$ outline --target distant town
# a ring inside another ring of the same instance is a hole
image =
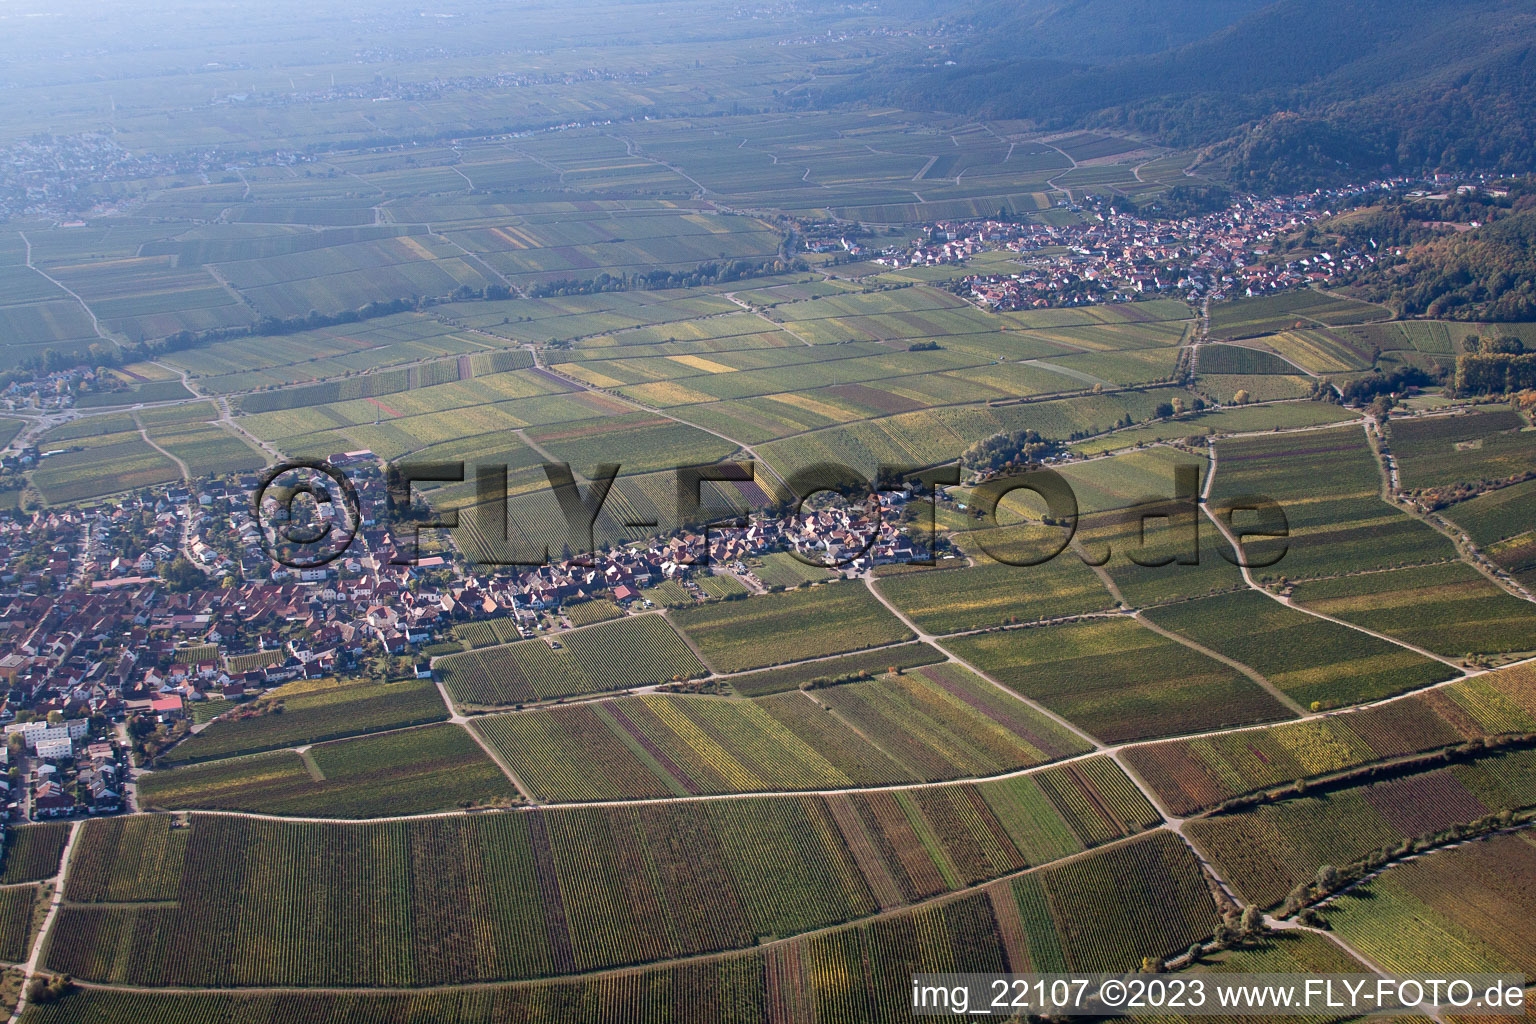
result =
[[[880,247],[856,234],[830,237],[826,231],[807,233],[807,251],[842,252],[896,270],[963,265],[982,252],[1005,251],[1017,254],[1015,271],[965,274],[956,280],[956,291],[985,308],[1003,311],[1128,301],[1151,296],[1179,297],[1197,306],[1204,301],[1253,296],[1334,282],[1339,276],[1376,263],[1377,247],[1285,254],[1274,247],[1277,236],[1301,229],[1370,194],[1412,189],[1416,198],[1436,199],[1436,189],[1476,190],[1482,187],[1453,176],[1439,175],[1426,179],[1399,177],[1272,198],[1237,197],[1223,210],[1182,218],[1153,217],[1124,209],[1124,200],[1090,195],[1066,208],[1076,222],[1056,225],[991,218],[936,222],[915,243]]]

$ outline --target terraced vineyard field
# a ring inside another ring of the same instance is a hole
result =
[[[286,1014],[299,1021],[333,1019],[338,1012],[387,1024],[403,1024],[413,1013],[483,1024],[510,1019],[542,1019],[556,1013],[575,1024],[599,1024],[625,1018],[707,1024],[726,1019],[746,1024],[768,1024],[773,1006],[795,1019],[892,1024],[910,1018],[910,974],[974,969],[998,972],[1072,968],[1082,970],[1134,967],[1142,957],[1170,954],[1208,933],[1217,919],[1184,847],[1163,833],[1087,857],[1074,875],[1042,870],[974,893],[723,958],[646,968],[636,973],[548,983],[488,987],[473,993],[246,995],[216,993],[176,994],[91,988],[31,1011],[42,1024],[59,1024],[78,1015],[199,1022],[228,1016]],[[1160,893],[1180,901],[1166,920],[1147,919],[1133,898],[1104,907],[1087,932],[1075,906],[1060,901],[1081,878],[1104,879],[1141,867],[1173,873],[1159,884]],[[1306,962],[1326,963],[1313,953]]]
[[[1010,962],[1019,962],[1025,955],[1035,971],[1120,971],[1139,963],[1143,956],[1168,956],[1210,933],[1218,919],[1206,883],[1188,847],[1170,832],[1158,831],[1099,853],[1023,876],[991,893],[994,902],[1016,922],[1012,929],[1022,940],[1019,960],[1010,949]]]
[[[62,852],[70,830],[69,823],[55,822],[8,827],[5,831],[3,873],[0,873],[0,884],[8,885],[45,879],[54,875],[59,869]]]
[[[833,575],[828,570],[801,562],[785,552],[771,552],[761,556],[750,569],[766,587],[794,587],[806,582],[820,582]]]
[[[772,705],[714,698],[648,695],[622,699],[591,708],[542,710],[490,719],[480,725],[520,779],[544,799],[590,799],[605,795],[624,796],[799,790],[848,787],[866,781],[901,781],[910,779],[868,743],[838,724],[828,724],[835,738],[829,741],[778,718]],[[588,778],[587,763],[606,765],[603,778]],[[805,703],[797,693],[785,696]]]
[[[264,452],[217,424],[209,423],[185,423],[147,429],[150,440],[186,465],[188,475],[193,479],[207,475],[259,469],[267,464],[268,460]]]
[[[858,732],[925,780],[988,775],[1049,760],[1088,749],[1080,738],[956,664],[946,663],[916,669],[900,676],[815,690],[810,694]]]
[[[1197,964],[1183,968],[1181,973],[1190,975],[1236,973],[1273,973],[1328,974],[1369,973],[1365,965],[1328,938],[1319,934],[1296,930],[1271,932],[1240,947],[1202,956]]]
[[[918,642],[891,647],[732,676],[728,682],[743,697],[758,697],[797,689],[804,684],[835,680],[866,673],[875,676],[887,674],[893,668],[907,669],[944,660],[944,654],[931,646]]]
[[[879,591],[928,633],[941,634],[1005,624],[1057,618],[1113,608],[1115,602],[1090,568],[1070,554],[1036,566],[1011,566],[981,558],[975,565],[951,569],[917,570],[884,578],[877,585]]]
[[[0,888],[0,960],[13,963],[26,961],[30,950],[30,939],[33,928],[34,910],[40,894],[40,887],[36,885],[21,885],[10,887]]]
[[[510,617],[500,617],[466,623],[453,627],[451,636],[469,649],[492,646],[509,643],[522,639],[522,635],[518,630],[514,619]]]
[[[853,786],[860,780],[899,781],[906,779],[877,751],[844,728],[832,727],[839,743],[820,742],[821,736],[801,736],[793,724],[776,720],[772,706],[707,697],[647,696],[622,699],[592,708],[543,710],[491,719],[479,724],[522,781],[544,799],[592,799],[600,797],[822,789]],[[587,763],[606,765],[602,778],[588,778]]]
[[[534,710],[480,719],[475,723],[537,797],[549,800],[585,800],[691,794],[842,788],[990,774],[1039,763],[1088,749],[1081,740],[956,666],[935,665],[865,682],[848,683],[804,693],[789,692],[747,701],[707,696],[642,695],[598,704]]]
[[[225,659],[225,667],[232,675],[239,674],[281,663],[289,656],[282,648],[229,655]]]
[[[1384,308],[1345,299],[1337,299],[1316,291],[1299,290],[1214,304],[1211,309],[1211,334],[1217,338],[1248,338],[1300,325],[1319,323],[1335,325],[1357,323],[1367,320],[1388,318],[1390,312]]]
[[[1486,493],[1447,508],[1440,514],[1467,532],[1485,554],[1503,568],[1526,579],[1536,567],[1536,479]]]
[[[1218,468],[1210,504],[1216,511],[1224,500],[1243,495],[1265,494],[1281,506],[1288,524],[1288,537],[1283,540],[1250,539],[1244,546],[1252,563],[1274,563],[1254,570],[1259,579],[1300,579],[1447,560],[1456,557],[1452,544],[1436,531],[1381,500],[1382,472],[1363,432],[1357,426],[1299,434],[1217,441]]]
[[[95,437],[89,446],[77,451],[55,449],[60,453],[49,457],[32,474],[32,482],[50,503],[64,503],[173,481],[181,477],[175,465],[145,442],[135,430]]]
[[[175,899],[183,866],[190,831],[169,814],[125,818],[101,818],[83,822],[77,857],[72,861],[66,889],[66,897],[73,902],[131,902]]]
[[[1167,103],[1120,103],[1136,137],[1072,125],[1071,111],[905,110],[892,103],[966,82],[989,37],[927,10],[887,26],[889,4],[777,4],[768,12],[694,0],[679,31],[669,5],[456,4],[447,13],[384,2],[363,21],[286,8],[174,19],[176,31],[103,33],[102,18],[7,18],[10,146],[0,182],[0,448],[0,670],[11,727],[90,716],[91,737],[52,768],[68,797],[89,801],[98,740],[120,728],[150,761],[115,776],[125,809],[2,830],[0,962],[77,980],[63,996],[12,969],[3,988],[30,992],[17,1024],[533,1024],[907,1024],[916,973],[1132,972],[1197,947],[1184,971],[1536,970],[1536,656],[1536,609],[1479,572],[1455,524],[1492,563],[1536,585],[1536,432],[1517,395],[1469,395],[1466,353],[1536,342],[1495,295],[1425,293],[1418,253],[1472,253],[1529,205],[1533,182],[1489,180],[1427,200],[1414,174],[1465,171],[1463,145],[1417,169],[1405,143],[1394,183],[1286,194],[1295,159],[1263,172],[1264,146],[1238,153],[1208,131],[1203,155],[1150,129],[1182,120]],[[342,462],[362,497],[360,544],[321,573],[283,572],[251,537],[246,513],[262,467],[297,457]],[[944,478],[926,537],[929,487],[881,495],[881,547],[836,569],[803,563],[790,548],[848,560],[867,518],[784,521],[815,465]],[[1033,34],[1007,10],[990,45],[1046,51],[1090,19],[1083,81],[1151,64],[1113,4],[1057,4]],[[1531,23],[1424,3],[1427,41],[1449,38],[1474,109],[1514,125],[1483,42],[1516,49]],[[1363,111],[1331,94],[1390,65],[1404,83],[1446,80],[1446,68],[1400,69],[1402,26],[1344,17],[1359,38],[1313,33],[1356,62],[1297,92],[1301,121]],[[1239,904],[1270,910],[1329,864],[1346,869],[1386,849],[1395,864],[1319,907],[1332,929],[1262,929],[1227,942]],[[1178,59],[1253,35],[1247,0],[1173,27]],[[991,452],[1007,473],[1046,468],[1074,491],[1071,517],[1021,487],[983,516]],[[41,816],[42,759],[12,735],[12,819]],[[356,677],[236,686],[308,648]],[[1510,823],[1512,833],[1427,852],[1413,840],[1471,821]],[[751,480],[705,482],[693,507],[681,468],[751,463]],[[553,462],[571,471],[593,521],[569,528]],[[452,512],[460,525],[424,533],[425,564],[405,564],[411,526]],[[1239,544],[1220,530],[1254,525],[1261,497],[1286,528]],[[399,468],[463,466],[399,498]],[[1221,108],[1264,126],[1275,112],[1238,89]],[[1407,221],[1430,208],[1448,217],[1425,243]],[[1381,252],[1358,229],[1380,216],[1394,224]],[[190,726],[152,704],[180,692]]]
[[[788,936],[990,879],[1147,829],[1158,817],[1113,763],[1102,758],[997,782],[838,797],[750,798],[738,801],[538,811],[492,816],[346,825],[288,824],[195,814],[188,829],[169,828],[167,818],[125,829],[115,822],[90,823],[80,840],[81,881],[72,888],[49,959],[78,976],[158,984],[193,982],[221,966],[209,941],[242,955],[241,979],[285,979],[303,984],[428,984],[436,980],[518,978],[750,946],[761,936]],[[351,949],[323,959],[303,956],[315,935],[262,931],[268,915],[303,902],[333,911],[338,928],[380,918],[406,925],[367,950]],[[144,958],[114,958],[129,923],[150,937]],[[242,861],[248,872],[227,885],[202,874],[213,859]],[[461,852],[456,871],[445,875],[427,853],[448,843]],[[300,866],[316,856],[332,860],[336,873],[302,880]],[[666,897],[689,886],[716,894],[707,905]],[[253,916],[238,909],[258,887],[269,910]],[[195,914],[155,903],[171,891]],[[494,930],[468,929],[441,945],[468,921],[495,922]],[[497,936],[523,936],[522,943],[498,943]]]
[[[573,627],[593,624],[623,617],[625,612],[610,600],[590,600],[564,606],[564,612]]]
[[[1407,489],[1447,486],[1461,482],[1498,481],[1527,474],[1536,463],[1536,432],[1525,430],[1528,425],[1524,417],[1512,410],[1393,420],[1389,422],[1392,451],[1398,462],[1402,486]]]
[[[1103,568],[1130,606],[1144,608],[1195,598],[1247,589],[1230,544],[1213,525],[1197,520],[1198,536],[1196,544],[1190,544],[1187,513],[1162,502],[1152,502],[1117,511],[1082,519],[1073,546],[1079,557],[1105,562]],[[1184,515],[1184,520],[1158,517],[1171,515]]]
[[[1140,443],[1151,443],[1181,440],[1191,436],[1319,426],[1350,420],[1358,416],[1356,412],[1327,403],[1305,402],[1285,402],[1208,411],[1198,415],[1185,415],[1169,421],[1125,428],[1071,444],[1069,449],[1085,456],[1132,447]]]
[[[1297,367],[1274,354],[1257,349],[1234,345],[1212,345],[1201,348],[1198,352],[1198,368],[1202,373],[1219,374],[1294,374]]]

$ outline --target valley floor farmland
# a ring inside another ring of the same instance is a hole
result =
[[[0,144],[37,116],[117,174],[80,192],[90,209],[0,225],[0,369],[86,365],[46,394],[5,392],[0,667],[17,721],[124,693],[132,704],[95,703],[94,742],[123,735],[150,757],[118,776],[125,809],[114,817],[7,826],[0,879],[0,960],[78,984],[59,1000],[30,996],[19,1021],[652,1021],[853,1024],[905,1021],[915,971],[1127,971],[1198,948],[1191,970],[1365,970],[1357,955],[1411,970],[1445,947],[1463,963],[1525,969],[1528,899],[1484,896],[1525,882],[1529,831],[1431,851],[1455,829],[1523,830],[1533,804],[1534,666],[1529,414],[1428,390],[1390,410],[1340,405],[1341,392],[1381,370],[1450,368],[1480,325],[1406,319],[1295,279],[1250,299],[1206,259],[1281,274],[1320,197],[1237,197],[1198,229],[1156,208],[1207,186],[1191,154],[1119,133],[1063,132],[884,108],[808,109],[851,66],[931,61],[950,36],[892,33],[865,7],[711,7],[677,37],[644,23],[622,48],[601,45],[600,23],[536,1],[516,6],[562,42],[549,51],[497,54],[525,41],[472,33],[475,11],[437,15],[384,3],[289,67],[203,53],[194,108],[154,112],[156,91],[187,96],[184,75],[34,89],[0,112]],[[319,578],[277,573],[248,530],[254,479],[280,459],[338,456],[366,500],[360,542]],[[932,506],[885,493],[883,546],[851,565],[868,523],[852,502],[823,493],[802,536],[718,524],[804,495],[803,469],[824,461],[857,473],[960,471]],[[974,487],[989,458],[1011,470],[1039,460],[1072,486],[1080,520],[1060,557],[1033,567],[999,560],[1068,531],[1035,493],[1016,490],[989,519]],[[1396,865],[1322,907],[1342,945],[1301,925],[1282,902],[1302,884],[1374,857]],[[389,517],[388,467],[435,467],[409,494],[418,520],[458,518],[453,530],[415,532]],[[1255,494],[1281,504],[1289,536],[1232,540]],[[1148,217],[1125,249],[1136,286],[1098,272],[1117,256],[1126,199]],[[570,527],[546,466],[564,463],[592,523]],[[1285,927],[1219,950],[1245,902]],[[443,45],[429,57],[388,49],[395,17]],[[751,478],[680,487],[677,468],[750,465]],[[48,784],[18,749],[16,794],[34,807]],[[191,151],[192,163],[133,171],[158,154]],[[1176,502],[1175,480],[1192,480],[1205,501]],[[1244,572],[1236,555],[1286,554]],[[1025,297],[985,299],[989,278]],[[497,565],[509,551],[553,566]]]

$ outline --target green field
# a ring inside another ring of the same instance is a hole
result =
[[[1197,368],[1200,372],[1212,374],[1292,374],[1296,372],[1296,366],[1272,353],[1242,346],[1218,344],[1204,347],[1198,350]]]
[[[243,984],[411,985],[535,977],[731,949],[863,917],[920,897],[982,882],[1146,829],[1157,816],[1107,758],[1073,768],[991,783],[844,798],[793,797],[626,808],[571,809],[346,825],[285,823],[196,814],[184,836],[153,826],[124,829],[93,822],[81,838],[82,880],[58,920],[47,963],[81,978],[156,985],[203,984],[230,968],[218,951],[233,953],[233,977]],[[1193,863],[1181,842],[1161,832],[1041,876],[1046,887],[1070,889],[1082,878],[1123,878],[1131,864],[1160,864],[1158,890],[1176,899],[1125,903],[1133,921],[1156,905],[1186,922],[1166,928],[1211,927],[1188,885]],[[325,909],[336,930],[325,933],[271,927],[302,906]],[[1070,962],[1095,965],[1116,954],[1086,939],[1099,925],[1073,913],[1068,927],[1089,929]],[[397,923],[362,948],[342,938],[378,919]],[[716,897],[707,904],[668,897],[688,885],[705,886]],[[305,871],[317,857],[335,866],[334,872]],[[224,878],[210,868],[231,860],[239,867]],[[450,872],[434,853],[457,849]],[[138,956],[119,957],[131,930]],[[314,957],[315,942],[326,942],[331,955]],[[665,843],[668,836],[691,836],[687,845]],[[159,902],[174,888],[180,906]]]
[[[1531,471],[1536,462],[1536,431],[1528,431],[1525,419],[1512,410],[1496,412],[1475,412],[1470,414],[1390,420],[1390,441],[1399,467],[1402,487],[1409,490],[1518,478]]]
[[[795,665],[735,675],[729,678],[730,685],[743,697],[758,697],[796,689],[806,684],[844,680],[849,676],[886,674],[893,668],[910,668],[943,660],[943,653],[926,644],[912,643],[887,648],[805,662]]]
[[[945,641],[945,647],[1025,697],[1037,701],[1103,741],[1113,743],[1290,717],[1286,707],[1234,669],[1156,634],[1130,618],[1116,618],[1101,621],[993,632]]]
[[[1536,804],[1536,752],[1527,750],[1482,758],[1465,764],[1408,774],[1386,781],[1268,804],[1236,814],[1218,815],[1189,823],[1188,833],[1245,900],[1265,907],[1278,903],[1297,884],[1312,881],[1321,865],[1347,865],[1374,851],[1508,809],[1517,810]]]
[[[1470,654],[1506,654],[1536,650],[1536,604],[1509,594],[1463,561],[1312,582],[1295,589],[1298,604],[1403,640],[1450,658]]]
[[[1151,609],[1147,614],[1153,622],[1253,668],[1304,707],[1315,703],[1330,708],[1376,699],[1451,677],[1455,670],[1387,642],[1285,606],[1253,590]]]
[[[298,816],[360,818],[429,812],[514,798],[514,786],[462,728],[447,723],[314,745],[302,755],[281,751],[187,766],[145,776],[139,783],[144,805],[175,809],[229,809]]]
[[[503,706],[605,691],[626,689],[704,675],[706,671],[666,621],[657,614],[621,618],[562,633],[557,638],[529,640],[446,657],[436,665],[453,700],[479,706]]]
[[[1070,449],[1080,454],[1089,455],[1147,444],[1215,434],[1239,433],[1322,425],[1354,418],[1357,414],[1342,407],[1320,402],[1287,402],[1217,410],[1169,421],[1124,429],[1072,444]]]
[[[840,583],[683,609],[672,613],[673,620],[696,645],[710,666],[718,672],[735,672],[912,640],[912,633],[860,584]]]
[[[1213,928],[1216,918],[1210,894],[1188,848],[1170,833],[1161,831],[1099,854],[1017,879],[1008,889],[1013,901],[1008,908],[1026,939],[1029,961],[1037,970],[1121,971],[1144,955],[1159,956],[1187,946]],[[1125,918],[1104,914],[1104,906],[1122,907]]]
[[[1484,553],[1501,567],[1526,579],[1536,567],[1536,481],[1528,481],[1482,494],[1443,510],[1442,515],[1465,531]]]
[[[1212,506],[1242,495],[1264,495],[1280,505],[1289,531],[1285,540],[1252,539],[1244,546],[1251,561],[1274,563],[1254,570],[1259,579],[1303,578],[1447,560],[1455,555],[1450,543],[1434,530],[1381,500],[1382,470],[1358,426],[1297,434],[1218,441]]]
[[[1236,733],[1149,744],[1126,751],[1126,760],[1176,815],[1217,805],[1232,797],[1406,755],[1420,753],[1494,735],[1536,731],[1536,671],[1525,665],[1504,669],[1363,709]]]
[[[739,792],[829,789],[986,775],[1037,764],[1088,749],[1080,739],[957,666],[939,664],[803,692],[784,692],[747,701],[708,696],[643,695],[590,704],[525,711],[479,719],[474,723],[536,797],[549,800],[589,800]]]
[[[0,884],[8,885],[25,882],[40,881],[51,877],[58,872],[63,849],[68,837],[69,827],[68,823],[45,823],[8,827],[5,833],[3,871],[0,875]]]
[[[431,682],[411,680],[380,684],[339,680],[279,688],[249,707],[263,713],[215,722],[162,755],[162,763],[184,764],[301,745],[363,733],[444,720],[449,714]]]
[[[1315,324],[1342,325],[1389,317],[1389,311],[1384,308],[1341,298],[1335,298],[1313,290],[1299,290],[1215,304],[1211,309],[1211,333],[1215,338],[1246,338],[1299,326],[1310,326]]]
[[[647,695],[591,706],[533,711],[485,719],[477,725],[522,781],[541,799],[582,800],[625,797],[842,788],[862,783],[911,781],[913,777],[839,722],[816,723],[833,736],[809,731],[772,705],[702,697]],[[814,707],[796,692],[782,697]]]
[[[812,690],[811,696],[923,780],[990,775],[1086,750],[1082,739],[958,665],[946,663],[919,668],[895,677]]]
[[[472,994],[443,991],[413,994],[306,994],[157,993],[127,989],[83,989],[56,1003],[32,1006],[27,1019],[48,1024],[78,1019],[269,1019],[279,1013],[305,1020],[334,1019],[338,1013],[393,1024],[426,1017],[484,1024],[512,1019],[560,1019],[582,1024],[599,1024],[626,1016],[698,1024],[730,1019],[745,1024],[770,1024],[770,1006],[801,1019],[832,1021],[895,1021],[910,1013],[908,988],[913,970],[941,972],[972,968],[1003,972],[1031,967],[1056,970],[1132,969],[1143,957],[1168,956],[1208,934],[1218,920],[1187,847],[1160,833],[1091,855],[1070,868],[1035,871],[972,893],[738,954],[587,979],[482,987]],[[625,915],[612,923],[615,932],[628,925],[650,935],[669,925],[662,941],[673,947],[694,928],[707,927],[723,938],[752,925],[767,907],[731,903],[700,922],[672,900],[657,899],[650,919]],[[1306,939],[1287,935],[1267,941],[1285,947],[1287,968],[1337,969],[1348,958],[1289,948]],[[1115,891],[1113,905],[1091,913],[1073,894],[1078,887]],[[457,948],[470,956],[495,950],[492,938],[471,933]],[[583,947],[557,942],[551,951],[558,962],[573,963]],[[538,927],[526,916],[498,919],[504,935],[516,924]],[[97,959],[83,950],[71,953],[71,963]],[[1146,871],[1145,888],[1132,888],[1131,877]],[[431,888],[449,896],[455,879]],[[1146,911],[1153,904],[1168,908],[1161,916]],[[725,886],[740,884],[738,875],[720,880]],[[444,839],[481,839],[474,833]],[[442,935],[448,921],[431,929]],[[585,938],[580,924],[573,938]]]
[[[974,566],[914,571],[888,577],[875,584],[882,594],[926,631],[935,635],[1013,623],[1063,618],[1113,608],[1115,601],[1090,568],[1069,552],[1044,564],[1032,566],[1011,566],[980,558]]]
[[[0,888],[0,960],[7,962],[25,962],[30,952],[30,942],[33,929],[34,912],[40,893],[40,887],[34,884]]]
[[[819,582],[830,577],[833,573],[820,567],[806,564],[785,552],[770,552],[760,556],[749,568],[765,587],[794,587],[807,582]]]
[[[77,451],[63,451],[44,460],[32,474],[32,481],[49,503],[67,503],[180,479],[181,475],[175,464],[154,449],[135,432],[124,432],[93,439],[90,446]]]
[[[1523,77],[1477,63],[1533,20],[1458,15],[1418,41],[1461,62],[1408,77],[1453,88],[1416,133],[1360,130],[1402,91],[1375,89],[1397,51],[1328,30],[1382,27],[1348,9],[1274,35],[1263,95],[1213,64],[1206,96],[1181,72],[1275,18],[1206,2],[1193,20],[1152,4],[939,5],[841,4],[392,4],[349,12],[252,4],[135,12],[9,9],[0,128],[0,448],[27,437],[0,483],[1,636],[8,721],[88,717],[139,742],[124,812],[23,824],[39,758],[14,755],[0,871],[0,962],[75,980],[72,992],[32,989],[19,1024],[533,1024],[904,1024],[918,973],[1155,972],[1197,947],[1168,980],[1209,972],[1536,971],[1536,675],[1536,612],[1508,581],[1536,585],[1536,437],[1518,396],[1465,396],[1454,384],[1458,357],[1507,335],[1536,350],[1512,277],[1506,301],[1412,280],[1419,254],[1462,258],[1526,212],[1536,185],[1510,177],[1427,197],[1416,175],[1466,171],[1467,147],[1436,145],[1449,104],[1519,123],[1486,93]],[[265,466],[340,453],[363,500],[363,543],[316,580],[276,572],[250,538],[244,495]],[[811,467],[960,479],[880,502],[880,534],[932,549],[935,565],[904,564],[901,542],[833,569],[789,552],[850,552],[869,523],[855,484],[814,503],[820,533],[783,523]],[[153,721],[158,673],[214,661],[236,678],[310,649],[361,668],[240,698],[198,679],[183,722]],[[436,565],[384,564],[407,544],[396,469],[462,464],[462,479],[416,482],[417,511],[459,518],[424,542]],[[1244,906],[1270,911],[1323,869],[1373,870],[1296,923],[1233,937]],[[1044,469],[1071,485],[1074,515],[1019,487],[984,517],[989,480]],[[550,484],[554,462],[602,502],[585,537]],[[203,542],[237,559],[190,587],[167,562]],[[693,509],[680,469],[750,463],[751,480],[706,482]],[[1493,819],[1512,833],[1429,850],[1424,837]],[[1296,157],[1323,159],[1336,185],[1288,195]],[[1345,396],[1378,379],[1402,393],[1387,413]],[[1345,184],[1389,155],[1403,178],[1382,189]],[[152,588],[123,579],[147,547],[166,578]],[[1268,508],[1280,535],[1228,540],[1257,522]],[[384,619],[431,635],[399,649]],[[1341,81],[1376,90],[1352,105],[1335,102]],[[1086,86],[1094,118],[1055,101]]]

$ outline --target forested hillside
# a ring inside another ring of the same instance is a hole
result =
[[[1227,8],[1241,19],[1229,24],[1203,3],[1163,6],[1163,19],[1178,28],[1153,29],[1141,4],[981,5],[972,17],[976,41],[962,42],[927,68],[877,71],[837,90],[834,97],[1034,121],[1043,129],[1094,125],[1143,132],[1167,144],[1208,148],[1203,168],[1251,189],[1290,189],[1390,170],[1529,170],[1536,134],[1526,113],[1536,99],[1536,11],[1520,0],[1276,0],[1255,11],[1250,3]],[[1208,35],[1185,40],[1180,33],[1209,28]]]
[[[1403,315],[1482,321],[1528,321],[1536,318],[1536,204],[1536,182],[1528,179],[1511,185],[1504,196],[1479,195],[1397,200],[1377,208],[1353,212],[1320,227],[1323,232],[1337,236],[1341,242],[1361,249],[1374,243],[1381,255],[1378,262],[1350,282],[1357,296],[1391,305]]]

